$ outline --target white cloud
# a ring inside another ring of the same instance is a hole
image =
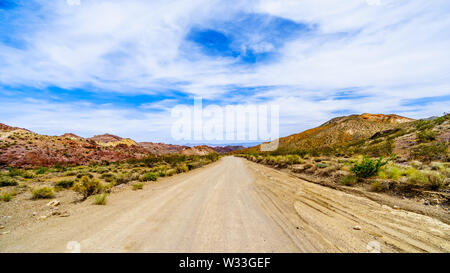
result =
[[[79,5],[68,5],[64,2],[40,1],[46,14],[42,22],[33,17],[33,29],[22,34],[28,45],[22,50],[0,44],[0,82],[7,86],[22,85],[43,88],[49,85],[70,88],[87,86],[128,94],[143,93],[159,95],[176,82],[184,83],[176,86],[180,91],[226,102],[230,97],[228,86],[276,86],[272,89],[246,96],[244,102],[250,102],[261,98],[280,105],[283,110],[281,124],[286,127],[282,134],[297,132],[309,120],[308,127],[313,126],[332,117],[336,111],[345,110],[352,112],[395,112],[417,117],[441,114],[449,109],[445,103],[437,103],[423,107],[406,107],[401,105],[405,99],[450,95],[450,34],[450,3],[445,0],[381,0],[381,5],[369,5],[366,0],[303,0],[219,1],[200,0],[192,1],[84,1]],[[249,43],[249,48],[257,52],[277,52],[277,58],[274,62],[253,66],[233,65],[233,60],[226,58],[213,58],[203,55],[185,43],[185,36],[193,26],[208,26],[219,20],[233,20],[241,12],[258,12],[318,26],[314,33],[305,34],[277,48],[268,42]],[[78,106],[67,104],[57,106],[60,115],[55,122],[44,125],[39,118],[47,118],[51,111],[34,106],[8,120],[20,126],[38,124],[54,131],[59,126],[65,129],[91,127],[86,133],[118,130],[115,125],[139,137],[143,135],[141,128],[147,121],[162,127],[169,122],[169,113],[147,113],[145,107],[140,109],[109,109],[98,111],[90,106],[87,116],[75,110]],[[332,96],[340,89],[354,86],[366,88],[363,92],[370,97],[353,100],[316,100],[317,96]],[[3,106],[15,113],[13,106],[23,108],[31,105],[18,103]],[[167,110],[171,102],[166,101],[158,108]],[[134,115],[149,119],[129,119]]]

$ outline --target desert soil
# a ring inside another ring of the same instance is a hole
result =
[[[0,235],[0,252],[69,252],[74,241],[79,242],[81,252],[367,252],[379,250],[383,252],[450,252],[450,226],[434,218],[403,210],[394,209],[360,196],[356,196],[299,179],[282,172],[240,158],[226,157],[213,164],[187,173],[164,179],[157,183],[147,184],[142,191],[124,191],[109,195],[107,206],[96,206],[86,202],[73,206],[69,217],[51,217],[43,221],[35,221],[31,224],[16,227],[7,234]]]

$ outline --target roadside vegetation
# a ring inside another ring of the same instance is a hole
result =
[[[134,159],[121,162],[109,162],[93,163],[87,166],[65,166],[39,167],[32,169],[21,169],[5,167],[0,170],[0,201],[4,202],[8,202],[14,199],[17,195],[25,194],[22,199],[35,200],[56,198],[65,191],[75,191],[78,201],[83,201],[91,197],[93,204],[100,205],[105,205],[108,194],[116,188],[120,188],[128,185],[134,190],[139,190],[143,189],[145,183],[154,183],[163,177],[167,177],[193,170],[216,161],[220,158],[218,154],[211,154],[204,156],[166,155],[167,156],[151,156],[138,160]]]
[[[450,161],[448,133],[450,114],[430,120],[415,121],[411,125],[376,133],[370,138],[343,144],[339,146],[322,147],[317,149],[290,149],[284,148],[271,152],[244,152],[236,155],[257,163],[264,164],[279,169],[286,169],[305,179],[327,185],[351,187],[355,185],[374,192],[386,192],[405,197],[418,197],[428,199],[427,203],[449,205],[450,187]],[[404,153],[400,156],[396,154],[396,144],[400,145],[404,142],[410,145],[397,151]]]

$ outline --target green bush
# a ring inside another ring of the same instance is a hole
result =
[[[96,205],[106,205],[106,201],[108,194],[106,193],[102,193],[104,194],[99,194],[94,196],[94,202],[92,202]]]
[[[59,188],[63,188],[66,189],[71,188],[74,184],[74,180],[63,180],[59,181],[55,183],[55,187]]]
[[[366,156],[364,156],[361,162],[357,163],[352,167],[351,171],[357,176],[362,178],[366,178],[371,177],[377,174],[380,168],[385,165],[389,162],[389,159],[383,161],[383,156],[376,160],[373,160]]]
[[[10,193],[2,193],[4,194],[0,194],[0,200],[5,201],[3,202],[8,202],[12,200],[13,199],[13,195]]]
[[[412,149],[411,154],[412,159],[417,159],[422,161],[427,162],[434,160],[439,160],[446,161],[449,157],[448,153],[447,152],[448,147],[448,143],[434,143],[430,144],[422,144]]]
[[[421,131],[424,130],[430,129],[434,127],[433,122],[430,120],[420,120],[416,122],[416,128]]]
[[[421,185],[421,186],[425,185],[428,181],[427,177],[426,177],[425,173],[418,170],[412,168],[408,168],[406,171],[406,172],[408,179],[408,183],[412,185]]]
[[[0,176],[0,187],[13,186],[17,186],[18,184],[19,183],[12,178],[7,176]]]
[[[114,174],[107,172],[109,173],[103,173],[101,176],[101,178],[105,180],[107,182],[112,182],[114,179]]]
[[[11,177],[19,176],[23,176],[22,175],[24,171],[16,168],[8,168],[8,172],[7,175]]]
[[[90,177],[88,178],[93,178],[94,176],[90,173],[85,172],[82,172],[78,173],[76,177],[80,179],[81,178],[85,176]]]
[[[47,167],[37,167],[35,170],[35,174],[37,175],[44,174],[49,171],[49,168]]]
[[[49,187],[45,186],[42,187],[31,189],[32,199],[49,199],[54,197],[53,189]]]
[[[135,183],[131,186],[133,186],[133,190],[139,190],[143,189],[143,183]]]
[[[380,181],[375,181],[371,183],[371,187],[372,191],[380,192],[384,191],[385,188],[384,187],[383,183]]]
[[[88,197],[94,194],[96,194],[102,191],[102,186],[98,179],[92,179],[87,176],[83,176],[80,181],[75,184],[73,188],[74,190],[82,195],[84,200]]]
[[[430,142],[436,139],[436,132],[433,131],[429,129],[426,130],[417,132],[416,135],[416,137],[418,142],[423,143]]]
[[[114,181],[117,185],[122,184],[128,183],[128,182],[132,181],[131,175],[127,173],[120,173],[115,176],[114,177]]]
[[[25,172],[22,172],[21,176],[24,178],[30,179],[35,177],[35,175],[31,172],[27,171],[23,171]]]
[[[329,165],[326,163],[317,163],[316,166],[318,168],[327,168]]]
[[[150,172],[149,173],[145,173],[142,177],[141,180],[144,181],[156,181],[158,176],[156,173]]]
[[[343,177],[342,177],[340,181],[342,185],[349,186],[351,186],[357,183],[358,179],[358,177],[354,175],[347,175]]]
[[[166,171],[166,176],[170,176],[168,177],[175,175],[176,174],[176,170],[174,169],[170,169]]]
[[[427,178],[426,186],[432,190],[434,190],[436,191],[441,189],[444,188],[445,181],[445,177],[444,176],[439,174],[438,172],[430,171],[431,172],[426,172],[425,174]]]
[[[186,165],[188,164],[182,163],[181,164],[177,164],[175,170],[176,168],[177,173],[179,173],[188,172],[189,170],[188,166]]]
[[[379,178],[397,180],[403,175],[403,170],[401,169],[396,166],[390,166],[383,169],[381,169],[378,173]]]

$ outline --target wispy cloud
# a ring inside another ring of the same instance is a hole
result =
[[[448,111],[448,101],[443,101],[450,93],[450,3],[445,0],[380,0],[380,5],[369,5],[366,0],[333,1],[324,0],[178,1],[80,1],[80,5],[68,5],[66,1],[2,1],[0,7],[0,88],[2,121],[54,133],[72,130],[81,134],[120,131],[131,137],[170,142],[170,106],[188,102],[195,96],[203,96],[207,103],[278,103],[281,107],[281,135],[294,133],[323,122],[339,113],[392,112],[420,118]],[[25,96],[41,101],[26,101]]]

